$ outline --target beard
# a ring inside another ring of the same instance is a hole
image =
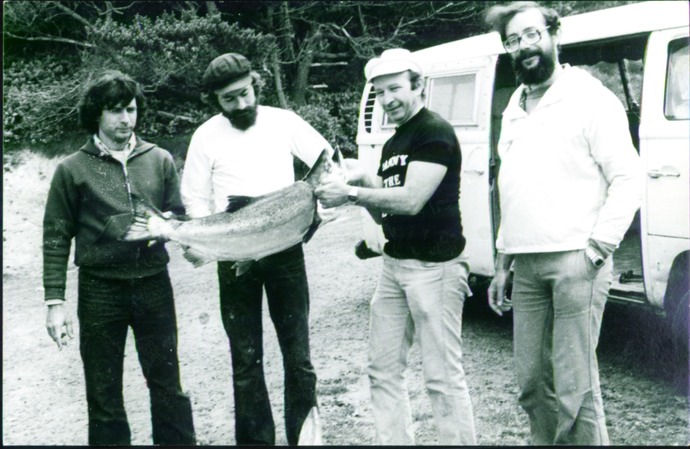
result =
[[[232,126],[238,129],[243,131],[248,129],[255,124],[258,112],[256,105],[241,110],[237,110],[230,112],[222,111],[223,115],[231,122]]]
[[[525,84],[530,85],[541,84],[550,78],[555,69],[555,61],[552,54],[535,49],[530,51],[520,51],[517,56],[512,62],[513,67],[520,81]],[[539,58],[536,66],[531,68],[524,68],[522,61],[533,56],[538,56]]]

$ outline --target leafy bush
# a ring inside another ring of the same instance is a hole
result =
[[[339,93],[314,93],[310,95],[305,106],[299,107],[295,111],[316,129],[334,146],[338,146],[345,157],[356,157],[357,153],[356,137],[357,131],[357,121],[359,105],[359,98],[362,92],[356,91]]]
[[[196,127],[207,116],[209,112],[200,99],[202,75],[210,61],[220,54],[228,52],[242,53],[252,61],[254,68],[260,70],[264,79],[271,76],[270,72],[262,69],[265,60],[272,50],[273,41],[268,37],[223,21],[218,13],[200,17],[186,10],[178,16],[166,12],[155,19],[138,15],[127,26],[109,19],[100,20],[88,38],[95,46],[94,50],[86,52],[83,57],[83,65],[87,68],[94,70],[106,67],[118,69],[128,74],[143,84],[152,107],[146,126],[140,131],[154,135],[164,134],[170,135]]]
[[[138,15],[128,24],[117,23],[110,18],[97,20],[86,41],[94,46],[83,51],[79,61],[65,61],[62,55],[18,60],[5,69],[4,90],[4,143],[9,144],[23,142],[33,144],[53,141],[78,129],[78,116],[77,105],[84,86],[106,69],[120,70],[142,83],[149,104],[148,113],[139,125],[139,132],[152,138],[188,132],[198,126],[212,112],[200,100],[202,74],[211,60],[222,53],[237,52],[246,55],[270,86],[272,76],[265,62],[274,46],[272,38],[221,20],[219,13],[200,17],[191,12],[181,12],[178,17],[171,13],[165,13],[154,19]],[[276,95],[264,88],[264,102],[270,102]]]
[[[214,112],[200,100],[202,74],[211,60],[222,53],[237,52],[246,55],[265,81],[261,97],[262,104],[277,105],[277,96],[273,87],[273,73],[268,69],[271,52],[275,51],[274,38],[223,21],[219,14],[200,16],[188,11],[176,14],[164,13],[155,18],[137,15],[126,25],[107,17],[97,20],[87,36],[87,44],[92,45],[70,59],[62,55],[35,56],[13,60],[5,70],[4,85],[4,144],[9,145],[23,143],[33,145],[52,144],[51,152],[61,152],[55,143],[79,132],[77,104],[84,87],[105,69],[116,69],[128,74],[143,84],[148,103],[147,114],[139,118],[138,131],[143,137],[156,141],[172,136],[188,135]],[[347,157],[356,156],[357,113],[360,91],[343,93],[326,93],[312,90],[307,105],[297,108],[296,112],[314,126],[332,145],[338,146]],[[70,144],[63,149],[73,151],[74,145]]]
[[[3,85],[3,144],[11,146],[23,142],[33,144],[46,143],[50,140],[58,139],[76,127],[77,123],[76,107],[81,86],[79,81],[74,75],[74,61],[69,61],[57,56],[42,56],[34,59],[18,60],[4,70]]]

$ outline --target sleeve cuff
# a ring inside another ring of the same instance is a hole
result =
[[[46,306],[50,306],[54,305],[63,304],[66,302],[64,299],[47,299],[46,301],[45,299]]]

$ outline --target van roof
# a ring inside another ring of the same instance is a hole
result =
[[[565,45],[578,42],[584,42],[685,26],[689,26],[690,18],[689,5],[688,1],[648,1],[564,17],[561,20],[562,35],[560,44]],[[505,52],[498,32],[492,32],[427,48],[414,52],[421,62],[445,60],[451,55],[461,55],[462,59],[490,55],[500,54]]]

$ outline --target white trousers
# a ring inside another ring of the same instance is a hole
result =
[[[413,259],[395,259],[384,255],[384,265],[377,289],[371,303],[368,370],[377,444],[392,445],[415,444],[409,398],[404,376],[408,354],[416,332],[421,346],[425,384],[431,402],[434,419],[438,429],[438,443],[446,445],[476,445],[472,405],[462,365],[461,335],[462,313],[465,298],[471,295],[467,280],[469,266],[462,256],[447,262],[425,262]]]

